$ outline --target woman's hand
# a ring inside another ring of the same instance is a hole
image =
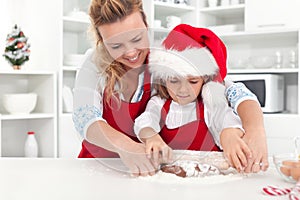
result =
[[[239,172],[244,171],[244,170],[248,165],[248,161],[247,161],[251,156],[251,152],[247,144],[243,141],[242,137],[244,133],[243,132],[243,131],[237,128],[227,128],[223,130],[222,131],[220,137],[220,141],[223,148],[225,158],[227,159],[230,165],[236,168]]]
[[[243,139],[250,149],[252,153],[252,157],[248,159],[248,164],[245,170],[246,173],[253,172],[257,172],[261,170],[265,171],[269,167],[268,158],[268,152],[267,148],[266,135],[264,125],[263,113],[259,104],[255,101],[250,100],[246,100],[239,105],[237,109],[239,115],[242,121],[243,129],[244,127],[245,133]]]
[[[118,152],[119,155],[124,164],[129,168],[130,172],[133,176],[145,176],[149,175],[151,176],[155,174],[156,172],[156,168],[152,162],[148,157],[146,153],[146,149],[144,144],[132,141],[127,145],[123,149],[119,149]]]
[[[248,145],[252,152],[252,156],[248,161],[248,165],[245,169],[246,174],[247,173],[252,172],[258,172],[261,170],[265,171],[268,169],[269,165],[268,158],[268,154],[266,140],[266,136],[264,128],[260,129],[256,127],[255,129],[248,129],[245,134],[243,138],[243,139],[247,145]]]

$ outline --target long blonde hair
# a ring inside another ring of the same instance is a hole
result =
[[[93,36],[96,46],[96,56],[94,56],[95,62],[101,73],[103,73],[106,77],[106,81],[107,85],[106,90],[106,97],[105,101],[108,102],[111,97],[115,97],[118,99],[115,94],[117,93],[114,86],[118,83],[122,89],[122,86],[120,80],[122,76],[126,71],[123,65],[112,58],[105,47],[103,43],[103,39],[97,28],[102,25],[107,24],[113,23],[137,11],[141,13],[143,21],[147,27],[146,16],[143,10],[142,0],[92,0],[90,6],[89,10],[89,14],[91,21],[90,32]]]

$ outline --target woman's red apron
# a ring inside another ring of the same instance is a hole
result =
[[[220,151],[220,149],[216,146],[212,136],[208,129],[204,120],[204,107],[202,101],[198,99],[197,108],[197,120],[184,125],[178,128],[172,129],[168,129],[165,124],[167,114],[169,111],[171,102],[171,98],[165,102],[165,103],[162,109],[161,114],[161,124],[163,127],[160,133],[163,140],[173,149],[190,150],[213,151]]]
[[[121,100],[120,105],[119,109],[116,100],[110,99],[110,107],[107,102],[104,102],[103,111],[103,115],[102,117],[106,120],[109,125],[122,133],[126,135],[135,141],[139,142],[139,141],[134,133],[133,127],[135,118],[136,118],[145,110],[147,103],[150,99],[151,95],[150,74],[146,68],[144,78],[144,84],[143,95],[141,101],[134,103],[130,103],[122,101]],[[82,144],[82,148],[80,153],[78,157],[81,158],[106,158],[119,157],[117,153],[112,152],[98,146],[92,144],[85,140],[83,140]],[[105,91],[103,99],[105,99],[106,92]]]

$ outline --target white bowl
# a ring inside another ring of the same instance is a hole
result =
[[[296,183],[296,182],[300,177],[300,155],[293,153],[284,153],[282,154],[277,154],[273,156],[273,161],[279,174],[283,177],[283,179],[289,182]]]
[[[6,110],[7,111],[11,114],[28,114],[33,111],[36,105],[37,101],[37,94],[33,93],[17,93],[15,94],[4,94],[3,97],[3,105]]]
[[[275,67],[276,65],[276,56],[266,56],[263,55],[259,56],[254,56],[250,57],[250,64],[255,68],[268,68]]]

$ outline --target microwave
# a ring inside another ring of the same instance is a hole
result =
[[[259,102],[264,113],[276,113],[284,111],[284,78],[282,75],[274,74],[229,74],[226,79],[235,82],[241,82],[251,91],[257,96]]]

